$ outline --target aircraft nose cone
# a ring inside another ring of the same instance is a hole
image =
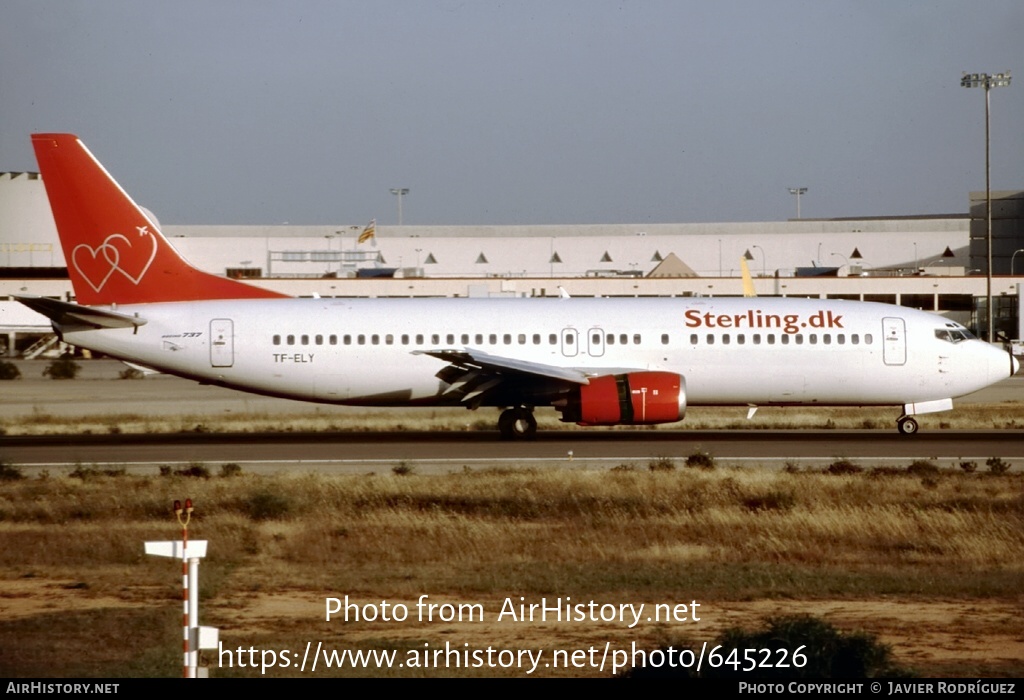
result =
[[[983,373],[986,377],[986,386],[996,384],[1014,375],[1021,368],[1021,361],[1011,353],[998,346],[984,343],[979,348],[983,352],[976,357],[977,366],[980,372],[979,377]]]

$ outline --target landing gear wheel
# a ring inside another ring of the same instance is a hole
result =
[[[899,432],[904,435],[912,435],[917,433],[919,429],[919,425],[915,419],[911,417],[904,416],[897,420],[897,427]]]
[[[498,425],[502,440],[510,441],[515,440],[531,440],[535,438],[537,429],[537,423],[531,408],[523,407],[509,408],[502,412],[499,418]]]

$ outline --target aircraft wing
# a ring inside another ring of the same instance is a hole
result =
[[[63,331],[89,330],[103,328],[129,328],[147,324],[146,320],[135,316],[97,309],[43,297],[26,295],[14,295],[17,301],[51,319],[55,329]]]
[[[477,408],[488,394],[528,402],[531,398],[546,397],[550,398],[551,394],[564,392],[572,386],[589,384],[591,377],[633,371],[628,369],[610,368],[589,368],[585,371],[570,367],[562,367],[494,355],[472,348],[454,348],[450,349],[418,350],[412,352],[431,356],[449,363],[434,375],[449,385],[444,393],[470,408]]]
[[[588,375],[576,369],[559,367],[492,355],[478,350],[468,349],[445,349],[421,351],[413,351],[413,354],[425,354],[450,363],[453,366],[467,369],[486,370],[499,374],[510,374],[558,380],[575,384],[589,384]]]

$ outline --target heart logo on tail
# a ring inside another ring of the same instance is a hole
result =
[[[144,226],[138,228],[140,236],[145,236],[149,242],[148,252],[145,243],[133,243],[128,237],[119,233],[109,235],[99,246],[93,247],[87,244],[79,244],[72,250],[72,264],[81,276],[92,288],[95,292],[100,292],[115,272],[119,273],[135,285],[139,284],[147,272],[156,256],[158,246],[155,236]]]

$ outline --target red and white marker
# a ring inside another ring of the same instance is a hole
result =
[[[206,555],[207,541],[197,540],[190,543],[188,539],[188,527],[193,509],[192,500],[186,499],[184,509],[179,501],[174,501],[174,511],[179,522],[182,526],[182,540],[175,541],[145,542],[145,553],[149,555],[180,558],[182,562],[183,600],[183,677],[187,678],[208,677],[208,669],[199,667],[199,650],[204,649],[217,649],[219,641],[219,629],[212,627],[200,627],[198,620],[198,569],[200,559]]]

